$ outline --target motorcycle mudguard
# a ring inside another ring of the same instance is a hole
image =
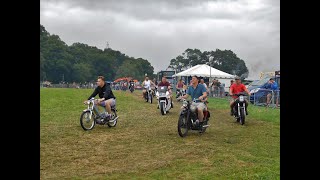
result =
[[[184,115],[187,114],[187,111],[183,110],[185,111],[181,111],[180,114],[180,115]]]

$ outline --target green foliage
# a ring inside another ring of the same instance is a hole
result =
[[[244,78],[248,77],[248,73],[249,73],[244,61],[238,57],[235,53],[230,50],[222,50],[216,49],[216,51],[206,51],[202,52],[198,49],[190,49],[188,48],[180,55],[173,59],[171,59],[169,67],[177,70],[177,72],[180,72],[182,68],[188,68],[192,66],[194,66],[198,64],[208,64],[215,68],[220,70],[231,74],[235,74]]]
[[[40,24],[40,81],[46,80],[57,83],[63,80],[67,82],[82,82],[95,80],[98,75],[102,75],[105,76],[106,80],[113,80],[116,78],[126,76],[130,76],[137,79],[142,80],[145,73],[152,75],[154,70],[149,61],[141,58],[136,59],[123,54],[119,51],[116,51],[109,48],[102,50],[96,47],[81,43],[75,43],[70,46],[63,42],[58,35],[50,35],[50,33],[45,30],[45,27]]]

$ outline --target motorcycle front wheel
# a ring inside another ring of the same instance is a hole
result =
[[[160,110],[162,115],[164,115],[166,110],[165,111],[165,107],[163,106],[165,106],[164,102],[160,102]]]
[[[189,129],[188,124],[187,116],[188,115],[184,114],[179,116],[178,125],[178,133],[180,137],[185,137],[187,134]]]
[[[145,102],[148,102],[148,96],[149,96],[147,92],[146,91],[145,98]]]
[[[243,125],[245,124],[245,116],[246,116],[244,108],[241,108],[240,111],[240,124]]]
[[[80,119],[80,123],[81,127],[85,130],[89,130],[93,129],[96,123],[95,119],[95,115],[93,112],[91,116],[90,115],[90,111],[84,111],[86,112],[82,112]]]
[[[152,103],[152,95],[153,94],[149,93],[149,101],[151,105]]]

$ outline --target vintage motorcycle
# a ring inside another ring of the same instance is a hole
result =
[[[129,88],[131,93],[133,93],[134,89],[134,83],[130,83]]]
[[[117,114],[116,105],[110,107],[112,112],[111,114],[111,118],[106,118],[107,113],[103,107],[103,110],[105,111],[99,112],[97,105],[96,107],[96,100],[93,98],[92,98],[86,102],[87,108],[88,109],[83,110],[83,111],[80,117],[80,123],[81,127],[85,130],[89,130],[93,129],[96,124],[104,125],[107,124],[109,128],[110,127],[114,127],[117,125],[117,121],[119,117]]]
[[[245,102],[245,98],[247,95],[247,93],[243,92],[239,92],[241,93],[235,94],[232,95],[239,97],[235,99],[235,102],[234,100],[235,105],[233,109],[233,113],[234,117],[237,121],[238,123],[239,121],[241,125],[244,125],[245,123],[246,113]]]
[[[185,95],[186,94],[186,90],[182,88],[178,88],[180,89],[177,89],[176,97],[177,101],[181,101],[181,98],[180,97]]]
[[[147,87],[149,88],[144,88],[146,91],[145,96],[145,100],[146,102],[150,102],[152,104],[153,97],[152,96],[152,91],[151,87]]]
[[[158,105],[157,108],[160,109],[161,114],[163,115],[169,112],[170,109],[174,107],[173,106],[172,100],[169,93],[168,88],[167,86],[158,86],[158,91],[157,89],[156,96],[158,101]]]
[[[203,124],[204,125],[200,126],[198,118],[198,111],[196,107],[197,106],[192,105],[192,103],[197,102],[199,102],[199,99],[195,99],[192,101],[191,102],[184,99],[183,100],[179,117],[178,124],[178,132],[179,136],[184,137],[186,136],[189,130],[195,130],[199,132],[200,133],[204,133],[209,126],[208,123],[210,117],[210,113],[206,108],[203,112],[204,116],[203,120]]]

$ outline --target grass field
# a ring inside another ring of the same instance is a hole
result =
[[[85,107],[82,102],[92,93],[92,89],[59,89],[41,88],[40,94],[40,179],[220,179],[280,179],[280,109],[270,109],[248,105],[249,114],[245,126],[236,123],[234,118],[229,115],[229,102],[224,99],[209,99],[209,109],[211,113],[210,126],[204,134],[191,131],[186,138],[181,138],[177,132],[177,122],[181,104],[175,101],[174,108],[166,115],[162,116],[156,106],[156,101],[152,104],[144,102],[141,96],[141,90],[133,93],[116,91],[114,93],[117,98],[117,106],[119,118],[117,126],[113,128],[106,126],[97,125],[90,131],[84,131],[81,127],[79,122],[80,114]]]

